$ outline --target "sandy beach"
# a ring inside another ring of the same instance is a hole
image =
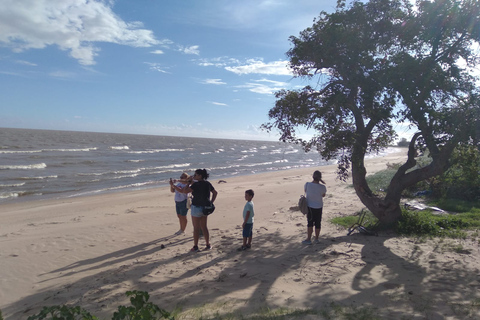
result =
[[[377,309],[375,313],[383,319],[478,319],[480,315],[480,253],[478,240],[431,239],[425,240],[398,237],[389,233],[382,233],[377,237],[354,233],[348,237],[345,229],[337,227],[328,221],[333,217],[352,214],[364,208],[351,186],[336,179],[335,166],[319,167],[327,184],[320,244],[308,246],[300,244],[306,234],[306,218],[295,208],[305,182],[311,181],[312,168],[283,171],[224,179],[227,183],[218,183],[213,174],[211,180],[218,192],[215,211],[208,219],[213,250],[196,253],[189,252],[193,244],[190,216],[186,235],[174,236],[179,227],[172,194],[168,187],[95,196],[0,205],[0,308],[5,319],[24,319],[40,310],[42,306],[64,304],[79,305],[100,318],[109,319],[118,306],[130,304],[124,293],[129,290],[149,291],[152,302],[167,310],[181,308],[180,319],[197,319],[212,312],[240,312],[246,315],[262,308],[323,309],[334,303],[345,307]],[[244,190],[254,189],[255,217],[253,243],[251,250],[239,252],[242,236],[241,231]],[[398,153],[366,160],[369,174],[385,169],[387,163],[400,163],[407,155]],[[304,318],[318,319],[317,315]],[[201,248],[206,244],[200,239]],[[461,246],[464,250],[452,250]]]

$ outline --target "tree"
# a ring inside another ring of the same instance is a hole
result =
[[[305,78],[316,84],[299,90],[284,90],[277,92],[275,106],[269,112],[270,122],[263,125],[266,130],[278,129],[282,141],[298,143],[307,151],[315,147],[324,159],[339,159],[338,174],[344,180],[350,173],[355,190],[362,203],[381,221],[387,223],[395,222],[401,217],[400,200],[402,191],[418,182],[440,174],[449,167],[449,157],[458,143],[477,143],[479,112],[478,80],[468,70],[479,63],[478,46],[480,38],[480,2],[443,0],[435,1],[418,1],[415,7],[407,0],[373,0],[367,3],[355,1],[347,7],[345,1],[339,0],[335,13],[322,12],[310,27],[301,32],[299,37],[290,36],[293,46],[287,53],[295,77]],[[385,149],[396,138],[394,122],[411,124],[416,131],[409,143],[407,160],[397,171],[383,197],[373,193],[366,181],[365,154]],[[428,149],[432,159],[429,165],[414,170],[418,149]],[[313,129],[316,133],[310,140],[297,137],[297,131],[303,128]]]
[[[402,138],[397,144],[398,147],[408,147],[409,143],[409,142],[406,138]]]

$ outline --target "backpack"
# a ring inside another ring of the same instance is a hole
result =
[[[301,195],[299,201],[298,200],[298,205],[299,209],[304,215],[308,213],[308,206],[306,197],[303,195]]]

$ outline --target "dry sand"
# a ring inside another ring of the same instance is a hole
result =
[[[191,220],[188,225],[186,235],[174,236],[178,228],[173,199],[168,187],[147,190],[86,197],[0,205],[0,307],[6,319],[24,319],[40,310],[42,306],[63,304],[80,305],[102,319],[110,319],[117,306],[130,304],[124,293],[129,290],[149,291],[152,302],[170,311],[179,306],[183,310],[179,318],[195,319],[208,312],[237,312],[247,314],[266,308],[331,309],[330,304],[374,310],[383,319],[480,319],[480,265],[478,240],[435,239],[423,241],[382,233],[377,237],[355,233],[347,237],[347,231],[330,223],[330,219],[336,216],[353,214],[363,208],[349,183],[343,183],[335,179],[335,166],[320,167],[328,189],[325,202],[320,244],[309,246],[301,245],[306,233],[306,220],[302,213],[289,209],[296,206],[306,181],[311,181],[312,168],[276,172],[226,179],[226,183],[212,182],[219,193],[216,203],[217,210],[208,218],[213,250],[196,253],[189,252],[193,244]],[[249,251],[237,252],[242,240],[241,230],[244,190],[255,189],[255,216],[253,246]],[[405,154],[391,154],[384,157],[367,160],[368,173],[385,169],[387,163],[401,162]],[[316,315],[304,317],[311,319],[322,318]]]

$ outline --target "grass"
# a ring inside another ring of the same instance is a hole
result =
[[[358,307],[356,306],[346,306],[332,302],[322,306],[320,309],[309,309],[279,308],[274,309],[266,307],[247,315],[240,312],[225,312],[225,306],[221,307],[217,305],[206,305],[186,311],[178,315],[177,320],[189,319],[210,320],[276,320],[299,319],[303,319],[307,317],[314,319],[337,320],[380,320],[381,318],[378,314],[378,309],[373,307],[365,306]]]
[[[397,171],[396,169],[392,169],[391,168],[377,172],[375,174],[367,176],[366,179],[368,184],[370,188],[373,192],[384,192],[387,188],[391,180]]]
[[[331,220],[332,223],[339,225],[345,228],[349,228],[358,222],[359,219],[361,214],[365,213],[365,216],[362,222],[362,225],[368,229],[372,229],[377,228],[378,220],[369,210],[363,211],[359,212],[355,215],[340,217],[336,217],[332,219]]]
[[[468,234],[474,237],[478,237],[480,226],[480,209],[474,206],[471,211],[455,214],[434,214],[431,210],[417,211],[402,209],[402,219],[394,226],[394,230],[400,235],[409,236],[444,237],[462,239],[466,239]],[[368,210],[363,221],[362,225],[368,229],[376,231],[387,229],[387,227],[380,225],[378,219]],[[359,211],[356,215],[332,218],[331,222],[344,227],[349,228],[359,221],[359,215],[363,213]]]
[[[436,206],[441,208],[447,211],[452,212],[467,214],[471,214],[473,219],[476,215],[480,215],[480,201],[471,202],[455,199],[433,199],[428,201],[428,204],[432,206]]]
[[[428,202],[429,205],[438,207],[448,212],[454,212],[454,214],[435,214],[428,210],[420,211],[402,210],[402,218],[395,226],[395,230],[399,235],[410,236],[443,237],[465,239],[469,233],[472,237],[478,237],[480,226],[480,201],[471,202],[453,199],[435,199]],[[397,169],[398,164],[387,164],[387,169],[376,173],[367,177],[367,181],[372,191],[382,193],[386,189]],[[352,227],[358,220],[363,211],[352,216],[338,217],[331,220],[332,223],[348,228]],[[379,226],[379,221],[369,210],[365,215],[362,225],[368,229],[378,231],[385,227]]]

